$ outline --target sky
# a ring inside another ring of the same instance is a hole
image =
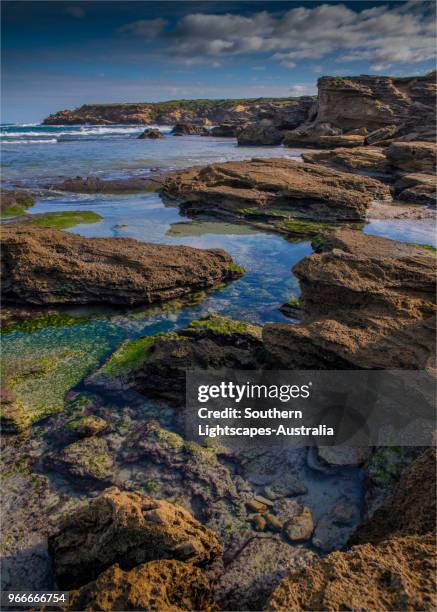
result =
[[[2,0],[1,4],[2,20],[2,122],[37,122],[53,112],[87,103],[156,101],[172,99],[297,96],[317,93],[317,78],[323,75],[385,74],[399,76],[425,73],[435,68],[436,42],[435,0],[326,2],[300,1],[154,1],[22,1]]]

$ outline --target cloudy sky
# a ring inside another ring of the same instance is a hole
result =
[[[93,102],[154,101],[178,98],[212,98],[304,95],[315,93],[317,78],[322,75],[389,74],[396,75],[423,74],[435,67],[435,0],[418,0],[387,2],[246,1],[242,2],[212,1],[136,1],[3,1],[2,6],[2,89],[3,121],[38,121],[51,112]]]

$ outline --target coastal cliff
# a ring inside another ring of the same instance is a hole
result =
[[[69,125],[92,124],[98,125],[125,124],[147,124],[154,123],[160,125],[174,124],[180,122],[194,122],[207,125],[230,122],[241,123],[260,120],[265,117],[278,114],[283,110],[288,112],[303,107],[303,113],[298,111],[299,121],[290,127],[295,127],[307,117],[306,109],[310,107],[313,102],[313,98],[309,96],[299,98],[271,98],[211,100],[207,99],[191,100],[175,100],[153,103],[125,103],[103,104],[87,104],[73,110],[64,110],[52,114],[43,121],[43,125]]]

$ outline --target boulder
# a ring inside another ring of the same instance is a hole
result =
[[[304,161],[310,163],[316,163],[346,171],[354,172],[359,171],[382,173],[387,173],[389,166],[383,149],[376,147],[356,147],[354,148],[336,148],[329,150],[305,152],[301,155]]]
[[[353,547],[349,552],[334,552],[323,558],[319,558],[307,567],[291,572],[274,591],[265,608],[267,610],[291,610],[296,611],[319,610],[432,610],[437,606],[435,587],[435,543],[432,534],[424,537],[409,536],[387,541],[378,546],[367,544]]]
[[[293,269],[301,285],[300,301],[304,319],[301,325],[269,324],[262,329],[265,347],[279,367],[286,369],[300,368],[319,369],[425,369],[432,366],[435,355],[435,259],[433,253],[424,248],[369,235],[357,231],[337,230],[322,240],[318,247],[321,252],[312,254],[298,263]]]
[[[172,559],[196,565],[203,565],[211,562],[222,553],[222,548],[215,533],[203,526],[181,507],[162,500],[155,500],[139,493],[122,492],[115,488],[109,488],[99,496],[64,520],[58,532],[49,538],[49,551],[53,558],[54,570],[58,584],[61,589],[71,589],[83,585],[96,578],[100,573],[116,563],[124,570],[128,570],[144,562],[165,559]]]
[[[370,457],[370,448],[365,446],[361,447],[353,447],[345,445],[341,445],[337,446],[318,446],[317,451],[319,459],[332,466],[341,467],[355,466],[363,464]]]
[[[160,560],[141,564],[130,570],[124,571],[116,564],[112,566],[100,574],[95,581],[89,583],[77,590],[70,592],[67,610],[98,610],[108,612],[116,610],[151,610],[159,612],[163,610],[169,610],[176,612],[182,610],[190,610],[208,611],[216,609],[212,598],[211,582],[200,569],[189,564],[173,560]]]
[[[172,130],[172,134],[175,136],[196,135],[203,136],[210,136],[209,130],[205,127],[201,125],[189,123],[177,123]]]
[[[146,338],[148,344],[144,348],[144,359],[135,359],[132,367],[128,369],[117,367],[117,363],[123,361],[122,356],[130,347],[134,347],[138,340],[131,341],[128,345],[122,345],[97,372],[92,375],[89,380],[92,384],[102,384],[106,387],[112,383],[116,385],[121,381],[124,387],[132,388],[146,396],[159,397],[177,404],[183,403],[185,399],[185,378],[187,369],[214,369],[221,368],[254,369],[257,363],[256,356],[262,345],[260,327],[243,322],[213,315],[198,321],[194,321],[186,328],[178,331]]]
[[[281,145],[285,134],[272,125],[268,126],[264,126],[258,123],[254,123],[246,126],[239,130],[237,136],[238,144],[241,146],[266,146]]]
[[[337,549],[342,549],[347,543],[349,538],[360,518],[359,508],[346,499],[341,501],[324,513],[318,522],[314,531],[312,542],[313,546],[326,553]]]
[[[273,217],[272,225],[280,229],[293,231],[293,221],[311,220],[325,222],[357,222],[365,219],[367,208],[374,200],[391,200],[390,189],[379,180],[338,171],[315,164],[305,164],[282,158],[256,159],[248,161],[234,161],[193,168],[175,173],[166,179],[163,188],[164,195],[177,200],[184,212],[213,214],[218,216],[250,219],[258,214]],[[286,211],[297,218],[290,220]]]
[[[81,304],[101,302],[115,304],[146,304],[173,298],[238,277],[242,272],[233,266],[231,257],[222,250],[203,250],[182,246],[170,246],[142,243],[128,238],[87,238],[53,229],[46,229],[30,226],[8,226],[3,229],[2,270],[2,296],[5,301],[39,305],[60,304]]]
[[[314,519],[311,510],[306,506],[304,506],[301,513],[294,516],[288,521],[284,527],[284,531],[289,541],[294,542],[304,541],[310,538],[314,528]]]
[[[111,484],[114,480],[116,471],[113,459],[109,451],[108,444],[104,438],[90,437],[78,441],[68,445],[61,451],[48,454],[44,459],[44,466],[50,470],[53,470],[65,476],[74,482],[82,486],[89,484],[93,487],[103,488]]]
[[[144,130],[144,132],[139,136],[137,137],[140,139],[164,139],[165,137],[163,133],[157,128],[148,128]]]
[[[396,170],[409,173],[416,172],[435,173],[436,167],[437,144],[428,142],[395,142],[391,143],[386,152],[387,158],[389,162]]]

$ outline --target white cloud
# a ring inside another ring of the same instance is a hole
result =
[[[161,37],[165,52],[180,60],[190,58],[205,61],[209,58],[227,57],[244,54],[264,54],[272,57],[286,67],[293,67],[302,59],[320,59],[332,53],[340,53],[342,61],[365,60],[376,66],[384,66],[392,63],[415,62],[431,59],[435,56],[435,4],[429,0],[420,1],[413,0],[393,5],[380,5],[359,12],[342,4],[325,4],[317,6],[303,6],[279,13],[264,11],[245,16],[234,14],[219,15],[199,13],[186,15],[171,29],[165,28],[168,24],[161,19],[133,22],[122,27],[121,31],[148,39]]]

